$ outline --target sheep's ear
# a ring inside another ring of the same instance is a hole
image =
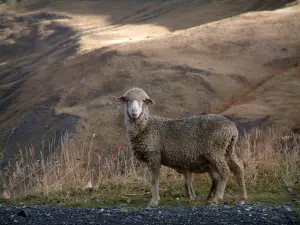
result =
[[[124,96],[119,96],[121,97],[118,97],[115,99],[121,102],[127,102],[128,100],[128,98]]]
[[[147,105],[151,105],[155,104],[154,100],[150,99],[152,98],[146,98],[148,99],[144,99],[144,101]]]

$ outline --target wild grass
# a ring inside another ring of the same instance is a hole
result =
[[[30,148],[21,149],[19,155],[4,168],[0,171],[0,190],[9,194],[12,199],[21,199],[28,202],[33,201],[58,203],[62,202],[74,205],[92,205],[97,204],[111,205],[124,203],[133,205],[146,204],[151,195],[150,190],[149,175],[146,166],[138,162],[132,155],[129,146],[122,146],[112,150],[110,155],[105,155],[92,151],[95,133],[79,142],[67,135],[62,137],[60,143],[51,142],[47,148],[49,152],[42,151],[36,156],[34,149]],[[282,136],[274,129],[263,130],[255,129],[239,139],[237,149],[239,157],[243,160],[245,167],[245,177],[250,201],[262,201],[279,202],[293,199],[300,191],[300,140],[298,136],[293,134]],[[160,191],[164,204],[186,204],[181,176],[171,169],[163,167],[161,176]],[[203,203],[210,187],[210,181],[207,174],[199,174],[194,176],[194,184],[197,194],[201,197],[199,201]],[[231,202],[238,193],[237,186],[232,176],[226,188],[224,201]]]

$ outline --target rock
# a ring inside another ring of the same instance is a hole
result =
[[[22,211],[19,211],[17,215],[25,218],[26,217],[28,216],[24,210],[20,210]]]

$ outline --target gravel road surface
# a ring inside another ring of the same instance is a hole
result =
[[[161,224],[165,225],[178,224],[192,225],[197,224],[221,224],[225,225],[244,224],[300,224],[300,212],[293,210],[288,206],[274,207],[261,206],[257,204],[249,204],[242,206],[229,206],[225,205],[219,206],[205,206],[185,208],[181,207],[170,207],[166,208],[130,210],[120,207],[101,207],[93,209],[89,208],[65,208],[49,206],[45,205],[20,207],[0,205],[0,225],[13,224],[32,224],[34,225],[45,224],[49,225],[54,224],[95,224],[103,225],[122,224],[145,224]]]

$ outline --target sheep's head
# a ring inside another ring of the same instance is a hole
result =
[[[154,102],[147,94],[143,89],[137,88],[132,88],[128,90],[122,95],[116,99],[124,103],[125,109],[127,111],[127,115],[131,118],[135,119],[139,118],[145,109],[145,105],[147,107],[150,105],[154,104]]]

